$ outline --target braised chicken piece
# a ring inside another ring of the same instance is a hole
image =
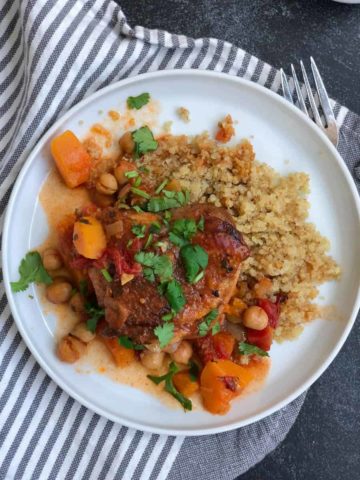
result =
[[[197,337],[198,324],[211,310],[218,309],[221,313],[221,307],[228,302],[233,294],[241,270],[241,262],[249,256],[249,250],[242,237],[235,227],[232,218],[224,209],[204,204],[197,204],[172,210],[171,222],[180,219],[191,219],[197,222],[203,219],[203,230],[199,229],[191,239],[191,244],[201,246],[208,255],[208,263],[203,276],[197,283],[189,283],[186,277],[186,272],[179,253],[180,248],[169,241],[168,232],[162,229],[157,238],[160,242],[168,244],[166,254],[172,262],[174,278],[180,283],[186,302],[182,310],[173,318],[174,326],[173,343],[185,338]],[[112,335],[127,335],[134,341],[140,343],[148,343],[156,339],[153,328],[164,323],[161,317],[170,313],[171,309],[166,299],[159,291],[159,281],[152,282],[145,278],[143,273],[135,274],[132,280],[122,285],[119,278],[110,283],[105,280],[100,271],[94,268],[88,271],[100,305],[105,307],[105,319],[108,325],[107,334]],[[140,214],[115,211],[103,210],[101,221],[105,223],[119,221],[121,216],[125,224],[130,221],[137,223],[141,216],[142,223],[157,220],[154,214]],[[159,253],[157,248],[147,250]],[[132,228],[125,227],[124,232]],[[137,268],[137,264],[129,268]]]

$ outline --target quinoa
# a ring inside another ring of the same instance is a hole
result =
[[[188,123],[190,122],[190,112],[187,108],[183,107],[179,107],[177,110],[177,113],[180,118],[183,122]]]
[[[182,188],[189,190],[192,202],[207,202],[227,209],[232,215],[238,229],[243,235],[251,250],[251,255],[243,264],[238,286],[242,291],[245,301],[252,295],[248,286],[265,277],[272,279],[273,291],[284,293],[286,300],[282,305],[279,325],[275,332],[275,338],[279,341],[295,338],[300,334],[305,324],[321,315],[321,309],[314,301],[318,294],[318,286],[327,281],[339,278],[341,269],[328,254],[330,246],[329,241],[318,232],[315,226],[307,221],[310,205],[307,199],[309,191],[309,176],[301,172],[282,176],[266,164],[257,163],[251,142],[245,140],[232,147],[220,146],[205,133],[194,137],[165,135],[158,139],[159,145],[157,150],[144,156],[142,164],[150,169],[152,180],[158,183],[167,178],[175,178]]]

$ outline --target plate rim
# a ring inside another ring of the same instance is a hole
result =
[[[319,365],[313,374],[297,388],[294,392],[265,410],[246,419],[215,427],[196,429],[179,429],[159,427],[144,426],[134,421],[120,419],[116,416],[99,407],[93,405],[70,387],[54,372],[34,346],[27,334],[20,316],[17,311],[10,285],[5,255],[9,251],[8,242],[8,232],[11,221],[11,214],[14,208],[18,190],[34,159],[38,153],[57,129],[79,110],[101,96],[131,83],[135,84],[143,79],[152,79],[157,77],[190,75],[208,77],[216,77],[220,80],[227,80],[254,90],[271,98],[282,105],[297,117],[299,121],[308,125],[331,152],[343,173],[357,212],[358,222],[360,226],[360,201],[354,181],[344,161],[337,150],[323,132],[295,106],[273,91],[249,80],[225,73],[205,70],[185,69],[170,69],[160,71],[150,72],[126,78],[111,84],[91,94],[72,107],[59,118],[38,140],[25,161],[17,177],[6,209],[3,227],[2,244],[2,254],[3,276],[5,291],[11,312],[17,327],[25,343],[38,363],[56,384],[74,399],[92,411],[116,423],[143,431],[158,434],[189,436],[207,435],[229,431],[254,423],[278,411],[296,399],[314,383],[324,372],[336,357],[346,340],[354,324],[360,305],[360,287],[357,293],[352,312],[342,333],[331,352]]]

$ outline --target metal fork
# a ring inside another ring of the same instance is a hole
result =
[[[311,68],[315,82],[316,89],[325,118],[325,124],[323,124],[319,113],[304,65],[302,61],[300,61],[301,69],[306,91],[309,101],[313,119],[317,125],[321,128],[333,144],[337,147],[339,138],[339,131],[326,89],[315,62],[311,56],[310,58]],[[291,63],[292,76],[300,109],[309,117],[310,117],[298,79],[294,66]],[[285,99],[293,104],[295,103],[291,92],[288,80],[282,68],[280,71],[282,88]]]

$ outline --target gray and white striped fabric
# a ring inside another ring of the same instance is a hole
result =
[[[109,0],[1,0],[0,5],[0,155],[1,164],[0,185],[0,212],[2,217],[15,179],[25,159],[41,135],[70,107],[93,92],[122,78],[160,69],[181,68],[198,68],[220,71],[250,79],[276,91],[279,87],[279,76],[276,70],[231,44],[215,39],[194,39],[140,27],[130,28],[119,6]],[[144,433],[117,425],[91,412],[64,393],[39,367],[22,340],[13,321],[1,282],[0,291],[0,479],[142,479],[232,479],[258,462],[284,438],[300,410],[304,396],[274,415],[254,425],[228,433],[197,438],[174,437]],[[360,156],[360,122],[358,117],[336,103],[335,110],[342,129],[340,149],[351,170]]]

